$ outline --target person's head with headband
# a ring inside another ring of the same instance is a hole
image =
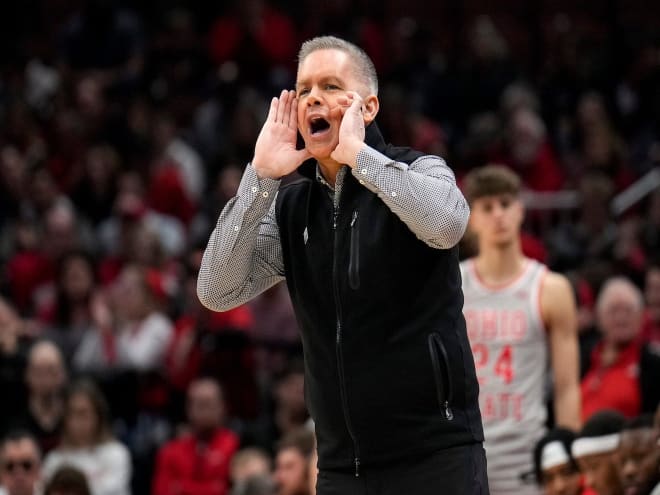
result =
[[[654,487],[660,483],[660,438],[659,431],[654,425],[653,416],[649,414],[628,421],[624,426],[621,436],[618,452],[618,465],[625,495],[647,495]]]
[[[533,455],[536,481],[543,489],[545,495],[579,495],[581,491],[581,473],[571,453],[571,447],[576,435],[570,430],[559,428],[549,431],[537,444]]]
[[[620,435],[625,419],[619,412],[604,410],[595,414],[588,419],[578,437],[572,444],[572,453],[585,477],[586,484],[600,495],[619,495],[623,492],[618,471],[616,455],[620,440]]]

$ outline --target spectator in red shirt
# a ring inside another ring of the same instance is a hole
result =
[[[201,378],[191,383],[188,390],[187,407],[189,433],[171,441],[161,448],[158,455],[152,490],[152,495],[224,495],[228,493],[230,462],[239,445],[239,440],[236,434],[222,426],[225,408],[223,400],[222,390],[218,383],[208,378]]]
[[[649,347],[642,344],[640,337],[643,309],[643,295],[629,280],[622,277],[615,277],[606,282],[598,298],[596,308],[598,325],[602,333],[603,339],[595,348],[592,354],[590,367],[581,384],[583,421],[601,409],[614,409],[629,418],[636,417],[641,411],[653,412],[658,405],[660,389],[657,385],[660,381],[660,355],[654,353]]]

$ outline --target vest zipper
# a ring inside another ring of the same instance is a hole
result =
[[[359,261],[359,235],[358,214],[358,210],[354,210],[350,226],[351,230],[350,245],[350,255],[348,271],[350,288],[354,290],[358,290],[360,286]]]
[[[454,416],[451,407],[453,396],[453,390],[447,352],[439,334],[433,333],[428,336],[429,349],[435,376],[436,390],[439,404],[442,409],[442,413],[448,421],[453,420]]]
[[[355,477],[359,477],[359,468],[360,464],[359,451],[356,437],[350,420],[344,370],[342,346],[342,328],[341,324],[342,316],[338,283],[338,243],[337,228],[338,206],[338,198],[333,203],[333,230],[334,242],[333,265],[333,287],[335,299],[336,315],[336,353],[342,408],[347,429],[352,441],[354,450],[354,455]]]

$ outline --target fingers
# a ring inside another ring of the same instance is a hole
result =
[[[282,123],[288,127],[291,127],[290,123],[291,121],[292,114],[296,115],[295,114],[297,110],[295,94],[295,91],[288,91],[288,100],[285,112]]]
[[[350,107],[354,112],[358,113],[362,113],[363,111],[363,101],[361,97],[356,93],[352,92],[352,103]]]
[[[294,96],[291,101],[291,109],[289,118],[288,127],[292,129],[297,129],[298,105],[298,98]],[[295,96],[295,91],[294,94]]]
[[[295,128],[297,124],[297,100],[295,91],[282,90],[279,98],[276,97],[272,98],[267,120],[274,123],[280,123]]]
[[[276,120],[277,111],[278,105],[278,99],[277,97],[273,97],[271,101],[271,102],[267,118],[267,121],[271,122],[275,122]]]
[[[363,100],[360,95],[356,92],[348,91],[345,96],[338,98],[337,102],[338,102],[342,109],[342,113],[351,108],[357,113],[362,113],[364,110],[363,104]]]
[[[275,120],[276,123],[280,123],[284,121],[284,116],[286,112],[289,98],[289,94],[287,90],[283,90],[280,95],[278,107],[277,108],[277,112]]]

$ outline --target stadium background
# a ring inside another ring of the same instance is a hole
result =
[[[80,375],[94,377],[110,401],[116,435],[129,446],[135,464],[134,493],[147,493],[155,451],[184,418],[183,397],[192,377],[211,374],[224,383],[228,424],[240,435],[243,445],[257,445],[271,452],[281,434],[305,422],[299,345],[289,303],[281,288],[272,290],[250,304],[224,315],[210,314],[196,303],[194,284],[200,256],[220,209],[237,188],[242,168],[249,161],[270,97],[293,85],[299,42],[317,34],[335,34],[359,44],[373,59],[379,72],[381,107],[378,123],[388,140],[444,157],[460,179],[470,168],[492,162],[507,164],[520,174],[528,191],[524,251],[570,277],[579,303],[583,373],[598,335],[593,316],[595,296],[606,277],[624,274],[642,288],[660,252],[660,3],[639,1],[449,1],[445,2],[348,0],[206,2],[78,0],[3,2],[0,13],[0,263],[2,370],[0,377],[1,423],[4,430],[22,413],[27,392],[23,380],[26,355],[35,339],[52,339],[60,345],[70,371],[68,381]],[[162,313],[168,323],[168,342],[154,343],[154,360],[124,369],[75,356],[85,333],[99,331],[99,305],[114,315],[134,291],[144,291],[147,310]],[[646,329],[660,339],[657,320]],[[463,256],[473,247],[466,238]]]

